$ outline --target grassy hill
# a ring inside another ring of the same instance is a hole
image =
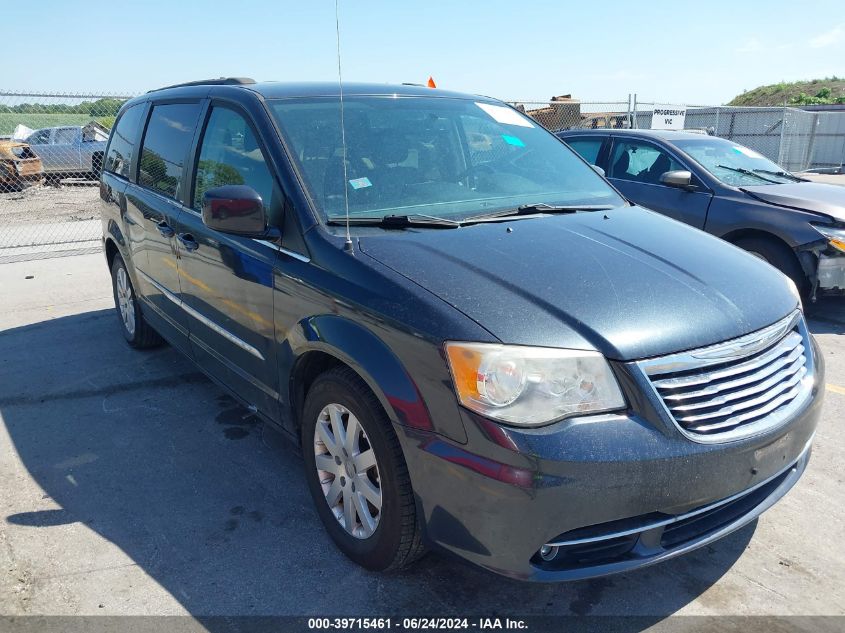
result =
[[[759,87],[742,93],[729,102],[728,105],[743,106],[782,106],[785,102],[789,105],[834,104],[845,104],[845,78],[835,77],[794,82],[785,82]]]

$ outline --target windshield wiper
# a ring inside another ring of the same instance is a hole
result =
[[[790,179],[797,182],[807,182],[807,179],[802,178],[797,176],[793,174],[782,170],[778,171],[762,169],[753,169],[754,173],[759,172],[772,175]]]
[[[552,205],[545,203],[532,203],[518,206],[514,209],[510,209],[503,211],[471,217],[464,221],[464,223],[475,222],[518,216],[530,215],[548,213],[574,213],[582,211],[603,211],[615,209],[615,205]]]
[[[350,225],[377,226],[387,228],[404,228],[416,226],[438,228],[459,228],[462,223],[458,221],[439,217],[420,214],[410,214],[408,215],[364,216],[350,216],[348,220]],[[329,216],[327,224],[336,225],[345,225],[347,221],[346,216]]]
[[[745,168],[735,167],[725,165],[721,164],[717,164],[715,167],[729,170],[738,173],[751,176],[759,179],[763,181],[775,184],[783,184],[775,180],[767,178],[755,172],[758,170],[753,171]]]
[[[552,205],[545,203],[533,203],[519,206],[517,209],[518,214],[543,213],[573,213],[581,211],[597,211],[610,210],[616,208],[612,205]]]

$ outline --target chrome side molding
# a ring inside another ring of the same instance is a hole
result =
[[[258,349],[248,343],[203,315],[192,307],[187,304],[147,274],[141,270],[136,268],[136,271],[142,276],[169,300],[196,319],[237,346],[261,360],[265,360],[265,358]]]

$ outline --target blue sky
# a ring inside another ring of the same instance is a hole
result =
[[[530,1],[340,0],[344,79],[391,83],[425,81],[431,74],[440,87],[510,99],[545,99],[568,92],[584,100],[626,100],[629,92],[637,92],[641,101],[687,104],[723,103],[742,91],[766,83],[845,74],[845,18],[840,1],[782,2],[778,0],[639,2],[608,0],[601,2]],[[99,1],[40,0],[4,3],[4,23],[34,48],[8,50],[0,77],[0,90],[137,92],[179,81],[224,75],[250,76],[260,80],[336,80],[334,0],[241,0],[196,2],[189,0]]]

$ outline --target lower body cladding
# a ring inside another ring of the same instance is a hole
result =
[[[812,439],[820,413],[823,371],[820,367],[811,397],[790,420],[767,433],[725,443],[699,443],[634,414],[593,416],[572,419],[535,429],[506,427],[463,411],[468,443],[458,444],[439,436],[397,426],[429,542],[489,570],[517,579],[548,582],[583,579],[626,571],[675,557],[718,539],[749,523],[783,496],[798,480],[809,461]]]

